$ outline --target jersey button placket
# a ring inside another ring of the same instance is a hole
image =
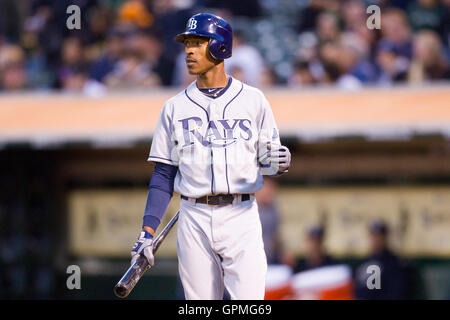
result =
[[[219,114],[218,106],[214,103],[211,103],[209,107],[210,107],[211,120],[217,121],[216,120],[220,119]]]
[[[209,104],[209,109],[210,121],[217,121],[219,118],[218,109],[217,105],[213,102]],[[211,153],[212,169],[214,172],[214,157],[216,156],[214,153],[214,149],[213,147],[209,147],[211,148],[210,153]],[[213,189],[213,193],[217,192],[216,191],[216,178],[214,174]],[[212,136],[209,136],[209,139],[212,139]],[[212,141],[210,140],[209,140],[210,142]]]
[[[211,216],[212,238],[213,242],[221,241],[220,240],[221,237],[220,232],[220,221],[217,216],[216,213],[216,209],[215,205],[210,207]],[[219,118],[218,106],[213,102],[209,104],[210,121],[216,121],[221,118]],[[215,158],[214,152],[215,148],[211,147],[211,160],[214,161],[214,156]],[[215,166],[213,162],[213,169],[214,167]],[[216,190],[214,187],[214,192]],[[213,186],[216,187],[216,184]]]

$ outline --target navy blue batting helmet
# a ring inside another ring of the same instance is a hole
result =
[[[221,60],[231,57],[232,53],[232,29],[229,23],[221,17],[207,13],[200,13],[191,17],[187,22],[186,31],[176,36],[175,41],[183,43],[186,38],[190,36],[201,36],[209,38],[209,51],[212,57],[216,59]]]

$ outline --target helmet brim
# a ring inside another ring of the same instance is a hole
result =
[[[188,32],[181,33],[175,36],[174,39],[177,42],[184,43],[185,40],[190,37],[201,37],[210,39],[213,38],[210,34],[206,34],[197,32],[187,31]],[[215,38],[218,38],[218,40],[222,39],[222,37],[216,35]]]

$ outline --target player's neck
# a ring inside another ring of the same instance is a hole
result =
[[[228,79],[227,75],[226,75],[224,67],[224,62],[216,65],[205,73],[197,75],[197,88],[211,88],[224,87],[227,85]]]

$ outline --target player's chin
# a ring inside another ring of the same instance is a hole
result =
[[[197,75],[201,73],[201,71],[199,69],[192,66],[187,66],[188,73],[191,75]]]

